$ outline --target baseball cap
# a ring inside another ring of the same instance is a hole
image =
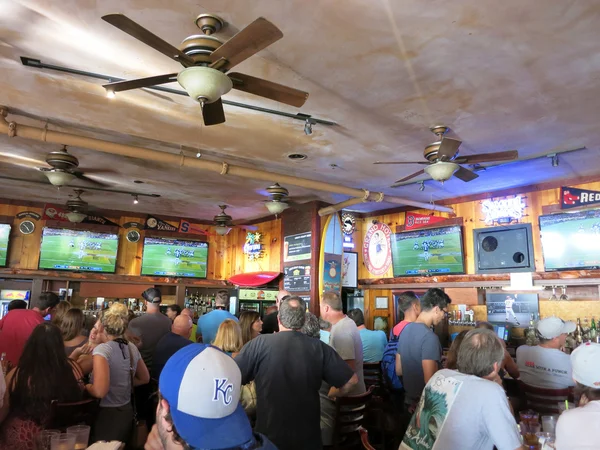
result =
[[[241,393],[241,372],[233,359],[216,347],[204,344],[191,344],[179,350],[169,359],[160,375],[159,390],[170,406],[170,412],[175,429],[187,444],[194,448],[211,449],[224,449],[241,446],[254,438],[248,417],[239,401]]]
[[[587,342],[576,349],[572,352],[571,356],[572,374],[574,379],[579,383],[596,389],[600,389],[600,344]]]
[[[161,301],[161,293],[159,289],[155,288],[148,288],[142,293],[142,297],[147,301],[154,304],[159,304]]]
[[[564,333],[570,333],[574,332],[576,328],[576,324],[573,322],[566,322],[559,318],[554,316],[552,317],[546,318],[539,321],[536,328],[542,338],[547,339],[553,339],[559,336]]]

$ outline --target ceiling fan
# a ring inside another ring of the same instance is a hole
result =
[[[443,182],[449,179],[453,176],[463,181],[468,182],[473,180],[479,176],[479,175],[463,167],[459,164],[478,164],[488,162],[516,160],[518,156],[517,150],[463,156],[459,156],[459,147],[463,141],[445,137],[444,136],[450,128],[440,125],[429,128],[440,139],[428,145],[424,151],[424,156],[427,162],[423,161],[398,161],[386,162],[378,161],[373,164],[419,164],[426,165],[426,167],[410,175],[396,181],[391,187],[397,187],[406,181],[425,173],[431,176],[434,180]]]
[[[103,86],[111,96],[120,91],[154,86],[176,81],[181,85],[192,98],[200,103],[205,125],[213,125],[225,122],[225,117],[221,97],[233,88],[249,93],[294,106],[299,107],[304,104],[309,94],[299,90],[265,80],[240,73],[225,74],[230,69],[283,37],[283,33],[272,23],[261,17],[257,19],[224,43],[213,35],[225,27],[225,22],[214,14],[200,14],[194,21],[203,34],[186,37],[178,49],[122,14],[110,14],[102,17],[103,20],[181,64],[184,68],[181,72],[110,83]]]
[[[4,160],[6,163],[34,169],[39,171],[45,175],[52,185],[59,187],[65,186],[75,179],[78,179],[102,187],[110,186],[105,183],[89,178],[86,174],[114,173],[109,169],[83,169],[79,168],[79,160],[67,151],[67,147],[63,146],[60,150],[53,151],[47,154],[45,160],[50,167],[39,167],[40,162],[32,159],[4,153],[2,155],[15,160]]]
[[[258,227],[250,225],[239,225],[234,223],[231,216],[224,212],[228,205],[219,205],[221,212],[213,217],[213,221],[215,226],[216,226],[215,230],[218,235],[222,236],[226,235],[235,227],[239,227],[250,230],[256,231]]]
[[[75,195],[76,196],[70,195],[71,198],[67,201],[65,206],[67,211],[66,215],[70,222],[77,223],[81,222],[87,217],[89,208],[89,203],[80,198],[84,191],[80,189],[74,189]]]

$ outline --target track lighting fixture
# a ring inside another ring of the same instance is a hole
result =
[[[139,203],[138,195],[134,195],[133,198],[134,196],[133,204],[136,205]]]
[[[308,117],[305,122],[304,131],[305,134],[307,135],[311,135],[313,131],[312,129],[312,125],[316,123]]]
[[[424,181],[421,181],[420,184],[419,189],[420,191],[424,191],[425,190],[425,186]]]
[[[112,90],[108,90],[107,88],[106,93],[107,98],[112,99],[114,99],[116,95],[114,91]]]
[[[552,167],[558,167],[559,165],[559,156],[558,154],[554,154],[552,157]]]

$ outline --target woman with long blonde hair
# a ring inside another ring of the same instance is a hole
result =
[[[220,325],[212,345],[219,348],[234,358],[239,353],[243,345],[242,332],[238,323],[231,319],[226,319]]]

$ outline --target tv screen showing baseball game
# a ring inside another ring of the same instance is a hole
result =
[[[460,226],[451,226],[438,228],[410,231],[397,233],[392,236],[392,257],[394,277],[407,276],[416,276],[440,274],[464,274],[464,262],[462,242],[462,230]]]
[[[550,271],[574,269],[600,269],[600,209],[574,213],[563,213],[539,216],[545,271]]]
[[[11,228],[11,225],[7,224],[0,224],[0,266],[6,266],[7,262],[8,246]]]
[[[208,243],[199,241],[157,237],[145,237],[144,244],[141,275],[154,276],[189,277],[198,278],[207,278]]]
[[[43,228],[39,269],[99,272],[115,273],[118,247],[118,235],[114,233],[107,233],[79,230],[48,228]]]

